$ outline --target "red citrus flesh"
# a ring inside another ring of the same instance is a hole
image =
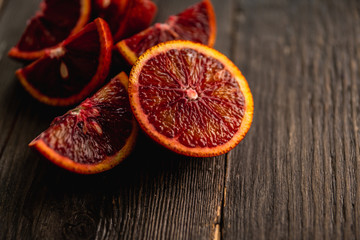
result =
[[[42,133],[28,145],[35,149],[52,162],[63,168],[77,173],[86,174],[91,174],[101,172],[109,169],[115,166],[130,154],[135,142],[137,130],[136,122],[133,117],[129,103],[127,91],[127,77],[125,73],[121,73],[113,79],[93,96],[87,99],[77,107],[71,110],[62,116],[55,118],[50,127]]]
[[[203,0],[203,1],[188,8],[179,14],[174,16],[170,16],[166,22],[162,24],[158,23],[131,37],[123,40],[116,44],[116,48],[132,66],[138,57],[151,47],[163,42],[178,39],[188,40],[208,45],[209,46],[213,46],[215,42],[216,32],[215,14],[210,0]]]
[[[8,55],[13,58],[30,60],[38,58],[44,55],[46,51],[58,45],[58,44],[69,36],[76,33],[81,30],[88,21],[90,16],[90,8],[91,3],[90,0],[45,0],[40,4],[41,9],[28,23],[24,32],[16,46],[9,51]]]
[[[230,60],[220,53],[204,45],[186,41],[177,40],[160,44],[148,50],[138,59],[131,72],[129,83],[129,93],[130,101],[134,114],[140,125],[151,137],[164,146],[178,153],[190,156],[201,157],[214,156],[226,153],[236,146],[241,141],[248,131],[252,122],[253,110],[253,99],[246,80],[238,69]]]
[[[149,26],[154,18],[157,11],[156,5],[150,0],[97,0],[95,5],[97,6],[97,15],[103,18],[107,21],[109,25],[115,41],[118,41],[125,38],[130,36],[143,30]]]
[[[148,0],[130,0],[126,9],[126,13],[117,30],[114,34],[114,40],[117,41],[128,37],[143,30],[148,27],[149,27],[155,16],[157,12],[157,6],[152,1]]]
[[[95,90],[102,85],[108,74],[111,60],[112,40],[110,31],[106,22],[100,18],[98,18],[84,27],[81,31],[65,40],[60,46],[48,52],[41,58],[24,68],[16,71],[16,74],[22,84],[31,95],[40,101],[47,104],[61,106],[74,104],[82,100]]]
[[[102,18],[108,22],[110,29],[113,34],[117,31],[121,22],[124,17],[128,3],[131,0],[96,0],[94,5],[96,9],[94,11],[96,12],[95,15]]]

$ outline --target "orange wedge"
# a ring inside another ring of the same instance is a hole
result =
[[[163,42],[178,39],[188,40],[208,45],[209,46],[213,46],[215,42],[216,32],[216,22],[214,10],[210,0],[203,0],[197,4],[193,5],[177,15],[170,16],[166,22],[162,24],[158,23],[131,37],[123,40],[119,42],[115,45],[115,49],[132,65],[134,64],[137,58],[149,48]]]
[[[78,103],[100,87],[103,83],[108,74],[111,62],[112,46],[112,35],[106,22],[99,17],[84,27],[81,31],[76,34],[71,36],[64,41],[57,47],[48,52],[41,58],[24,68],[17,70],[16,74],[21,83],[30,94],[38,100],[46,104],[58,106],[64,106]]]
[[[48,51],[56,46],[69,36],[80,31],[89,20],[91,8],[91,0],[44,0],[40,6],[41,10],[29,21],[26,28],[17,45],[10,49],[8,56],[18,59],[32,60],[36,59],[44,55],[46,51]]]
[[[55,118],[50,127],[33,140],[29,145],[50,161],[67,170],[82,174],[92,174],[102,172],[110,169],[118,164],[129,155],[135,143],[137,132],[137,124],[132,115],[129,103],[127,89],[128,79],[126,73],[121,73],[112,80],[92,97],[87,99],[78,106],[60,117]]]

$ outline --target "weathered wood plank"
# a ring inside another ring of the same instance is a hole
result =
[[[226,199],[224,209],[224,218],[223,239],[360,239],[359,210],[359,133],[358,124],[360,115],[359,106],[359,30],[359,1],[249,1],[245,0],[240,2],[235,10],[237,30],[234,57],[246,76],[253,92],[255,104],[255,114],[253,126],[246,140],[234,151],[230,155],[226,185]]]
[[[4,134],[0,139],[1,152],[0,185],[0,239],[179,239],[210,239],[220,236],[220,219],[223,197],[225,170],[225,156],[203,159],[193,159],[174,154],[162,148],[143,135],[141,135],[133,155],[122,164],[111,171],[93,176],[81,176],[64,171],[42,159],[28,149],[27,144],[38,134],[47,127],[54,117],[65,112],[67,110],[47,107],[31,99],[14,77],[14,70],[22,65],[7,58],[5,53],[14,44],[22,32],[25,21],[35,12],[39,1],[14,1],[7,4],[0,22],[0,40],[6,44],[0,58],[0,115],[5,117],[0,119],[0,129]],[[230,18],[227,13],[231,8],[231,2],[213,1],[218,15],[219,33],[217,47],[226,54],[230,54],[230,40],[231,28],[225,26]],[[177,1],[168,1],[158,0],[159,20],[164,20],[168,15],[177,13],[197,0]],[[14,13],[23,15],[13,24]],[[22,6],[19,14],[15,6]]]
[[[10,1],[5,5],[7,9],[0,10],[0,79],[0,130],[2,134],[0,136],[0,156],[1,156],[8,138],[13,128],[13,125],[19,110],[24,94],[16,79],[15,78],[14,73],[16,69],[22,66],[21,64],[12,60],[7,57],[7,53],[10,47],[14,45],[20,36],[22,31],[25,27],[26,21],[38,7],[39,1],[27,1],[26,7],[21,1]]]

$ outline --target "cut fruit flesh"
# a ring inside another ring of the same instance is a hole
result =
[[[114,41],[118,41],[128,37],[143,30],[148,27],[149,27],[155,16],[157,12],[157,7],[152,1],[148,0],[129,0],[125,15],[120,24],[116,32],[114,32]]]
[[[236,146],[245,136],[251,125],[253,113],[253,99],[247,82],[239,70],[230,60],[220,53],[204,45],[187,41],[177,40],[160,44],[146,51],[137,61],[132,69],[129,80],[129,98],[134,114],[143,130],[160,144],[180,154],[197,157],[206,157],[224,154]]]
[[[69,111],[63,116],[55,118],[51,126],[30,143],[29,146],[35,149],[49,160],[59,166],[66,169],[77,173],[86,174],[90,174],[102,172],[112,168],[118,164],[129,155],[135,143],[137,132],[137,125],[130,108],[127,91],[127,77],[125,73],[120,73],[93,96],[87,99],[74,109]]]
[[[98,18],[84,27],[81,31],[65,40],[60,46],[49,51],[41,58],[24,68],[16,71],[17,76],[24,87],[33,97],[46,104],[60,106],[71,105],[81,101],[92,92],[102,85],[109,71],[111,59],[112,43],[112,39],[110,31],[106,22],[100,18]]]
[[[82,29],[85,24],[89,21],[91,4],[90,0],[45,0],[41,4],[41,11],[34,16],[29,22],[24,32],[16,46],[10,49],[8,56],[18,59],[31,60],[36,59],[44,55],[46,51],[57,46],[60,43],[69,36],[78,32]]]
[[[131,0],[97,0],[95,1],[96,11],[96,15],[106,20],[109,25],[110,29],[113,34],[118,30],[119,26],[121,23],[121,21],[124,17],[128,3]]]
[[[175,16],[170,16],[166,22],[167,23],[158,23],[131,37],[123,40],[116,44],[115,48],[132,66],[138,57],[148,49],[160,43],[167,41],[179,39],[188,40],[208,45],[209,46],[213,46],[215,42],[216,32],[216,26],[214,10],[210,0],[204,0],[201,2],[192,6]]]
[[[130,36],[143,30],[149,26],[154,18],[157,11],[156,5],[150,0],[98,0],[94,3],[96,3],[98,15],[103,18],[107,21],[109,25],[114,38],[114,41],[118,41],[125,38]]]

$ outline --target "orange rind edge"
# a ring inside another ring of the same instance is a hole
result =
[[[209,20],[209,25],[211,30],[209,31],[211,32],[209,37],[208,46],[213,47],[215,43],[216,39],[217,28],[216,21],[216,17],[214,9],[212,4],[210,0],[204,0],[205,4],[207,5]]]
[[[216,39],[216,34],[217,30],[216,23],[216,18],[214,9],[212,4],[210,0],[203,0],[203,1],[207,6],[208,13],[209,19],[210,33],[207,46],[213,47],[215,43]],[[127,39],[119,41],[115,46],[114,46],[117,50],[125,59],[130,65],[134,65],[136,61],[138,58],[134,52],[127,45],[125,41]],[[150,27],[147,29],[143,30],[143,32],[147,31]]]
[[[36,139],[32,141],[29,145],[30,148],[36,149],[39,153],[52,162],[58,166],[70,171],[81,174],[94,174],[106,171],[114,167],[124,160],[125,158],[129,156],[133,149],[135,145],[138,133],[138,126],[135,118],[133,118],[132,125],[132,130],[123,148],[114,155],[106,158],[100,163],[96,164],[83,164],[77,163],[68,158],[61,155],[48,146],[44,141],[40,139]],[[126,73],[122,72],[116,76],[123,85],[127,87],[128,82]]]
[[[72,30],[70,34],[71,35],[75,34],[81,30],[88,22],[90,18],[91,10],[91,0],[81,0],[81,12],[80,17],[77,22],[75,26]]]
[[[16,46],[11,48],[8,53],[8,56],[19,60],[34,60],[39,58],[45,55],[46,51],[59,47],[61,43],[57,44],[57,45],[47,48],[36,51],[20,51]],[[70,36],[77,33],[78,32],[84,27],[89,20],[90,19],[91,7],[91,0],[81,0],[81,7],[82,5],[80,17],[69,35]]]
[[[81,92],[75,95],[71,96],[67,98],[54,98],[44,95],[30,84],[29,83],[23,73],[22,69],[18,69],[15,74],[21,83],[24,87],[33,97],[39,101],[49,105],[58,106],[68,106],[79,102],[86,97],[99,86],[102,85],[109,71],[112,51],[112,36],[109,28],[106,22],[102,18],[98,18],[93,21],[96,23],[98,29],[102,30],[98,32],[104,32],[104,34],[99,34],[100,38],[100,42],[102,51],[100,54],[99,64],[96,73],[88,84],[84,88]],[[37,63],[36,61],[27,66],[27,68]],[[73,34],[70,38],[74,38]],[[65,40],[68,41],[69,39]],[[101,79],[101,81],[98,80]]]
[[[175,40],[170,42],[161,43],[147,50],[143,55],[139,57],[131,71],[129,79],[129,94],[130,102],[135,118],[137,119],[140,126],[150,137],[160,144],[173,151],[185,155],[195,157],[210,157],[225,154],[235,147],[244,138],[251,126],[254,108],[253,98],[248,84],[245,78],[240,71],[227,57],[216,50],[205,45],[184,40]],[[192,48],[216,59],[223,63],[230,72],[234,75],[238,82],[241,90],[244,95],[246,103],[246,109],[239,130],[236,132],[231,140],[224,144],[213,148],[192,148],[184,146],[175,140],[166,137],[158,132],[148,120],[145,113],[142,111],[137,91],[138,87],[137,80],[143,66],[147,61],[151,57],[174,47],[179,49],[182,48]]]
[[[134,65],[138,57],[136,55],[127,45],[125,41],[126,40],[123,40],[119,42],[115,45],[115,47],[117,50],[125,59],[130,65]]]

